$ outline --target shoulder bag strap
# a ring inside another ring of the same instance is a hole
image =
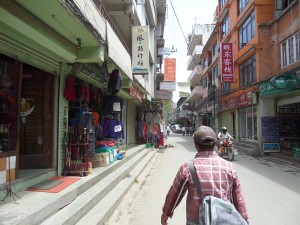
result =
[[[200,183],[194,167],[193,161],[191,160],[189,160],[188,163],[189,169],[193,180],[199,195],[199,197],[203,198],[201,197],[204,197],[202,195],[202,191]]]

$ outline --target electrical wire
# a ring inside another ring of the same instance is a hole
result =
[[[179,20],[176,12],[173,5],[172,0],[170,0],[171,5],[176,18],[179,26],[184,37],[184,41],[185,40],[188,47],[188,51],[190,51],[191,44],[190,46],[187,39],[188,38],[186,38],[183,30]],[[191,57],[192,56],[193,61],[196,66],[197,64],[195,58],[192,53]],[[197,66],[197,69],[199,73],[200,75],[201,73],[201,72],[199,68]]]

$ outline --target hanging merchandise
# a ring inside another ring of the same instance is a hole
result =
[[[76,98],[76,93],[75,80],[74,76],[70,75],[69,75],[66,80],[65,90],[64,91],[64,95],[65,99],[69,101],[70,102],[75,102]]]
[[[109,115],[116,112],[121,112],[123,107],[123,100],[119,98],[116,96],[105,96],[103,105],[104,111],[106,115]]]
[[[109,77],[108,86],[108,92],[112,95],[114,95],[118,93],[122,85],[123,79],[122,81],[122,76],[119,70],[120,69],[114,69],[110,75]]]
[[[101,67],[101,72],[103,77],[105,81],[109,81],[109,74],[107,66],[107,62],[108,61],[104,60]]]

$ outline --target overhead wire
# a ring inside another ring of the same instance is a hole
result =
[[[172,0],[170,0],[170,3],[172,7],[174,14],[177,20],[178,24],[180,28],[185,41],[188,47],[188,51],[190,51],[191,45],[190,46],[183,30],[179,20],[177,14],[173,5]],[[195,64],[196,66],[197,64],[195,58],[192,53],[191,57],[192,56],[193,61]],[[200,75],[201,73],[201,72],[199,68],[197,66],[197,69],[199,73]]]

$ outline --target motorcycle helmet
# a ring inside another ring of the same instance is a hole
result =
[[[221,129],[222,132],[225,133],[227,132],[227,129],[224,125]]]

